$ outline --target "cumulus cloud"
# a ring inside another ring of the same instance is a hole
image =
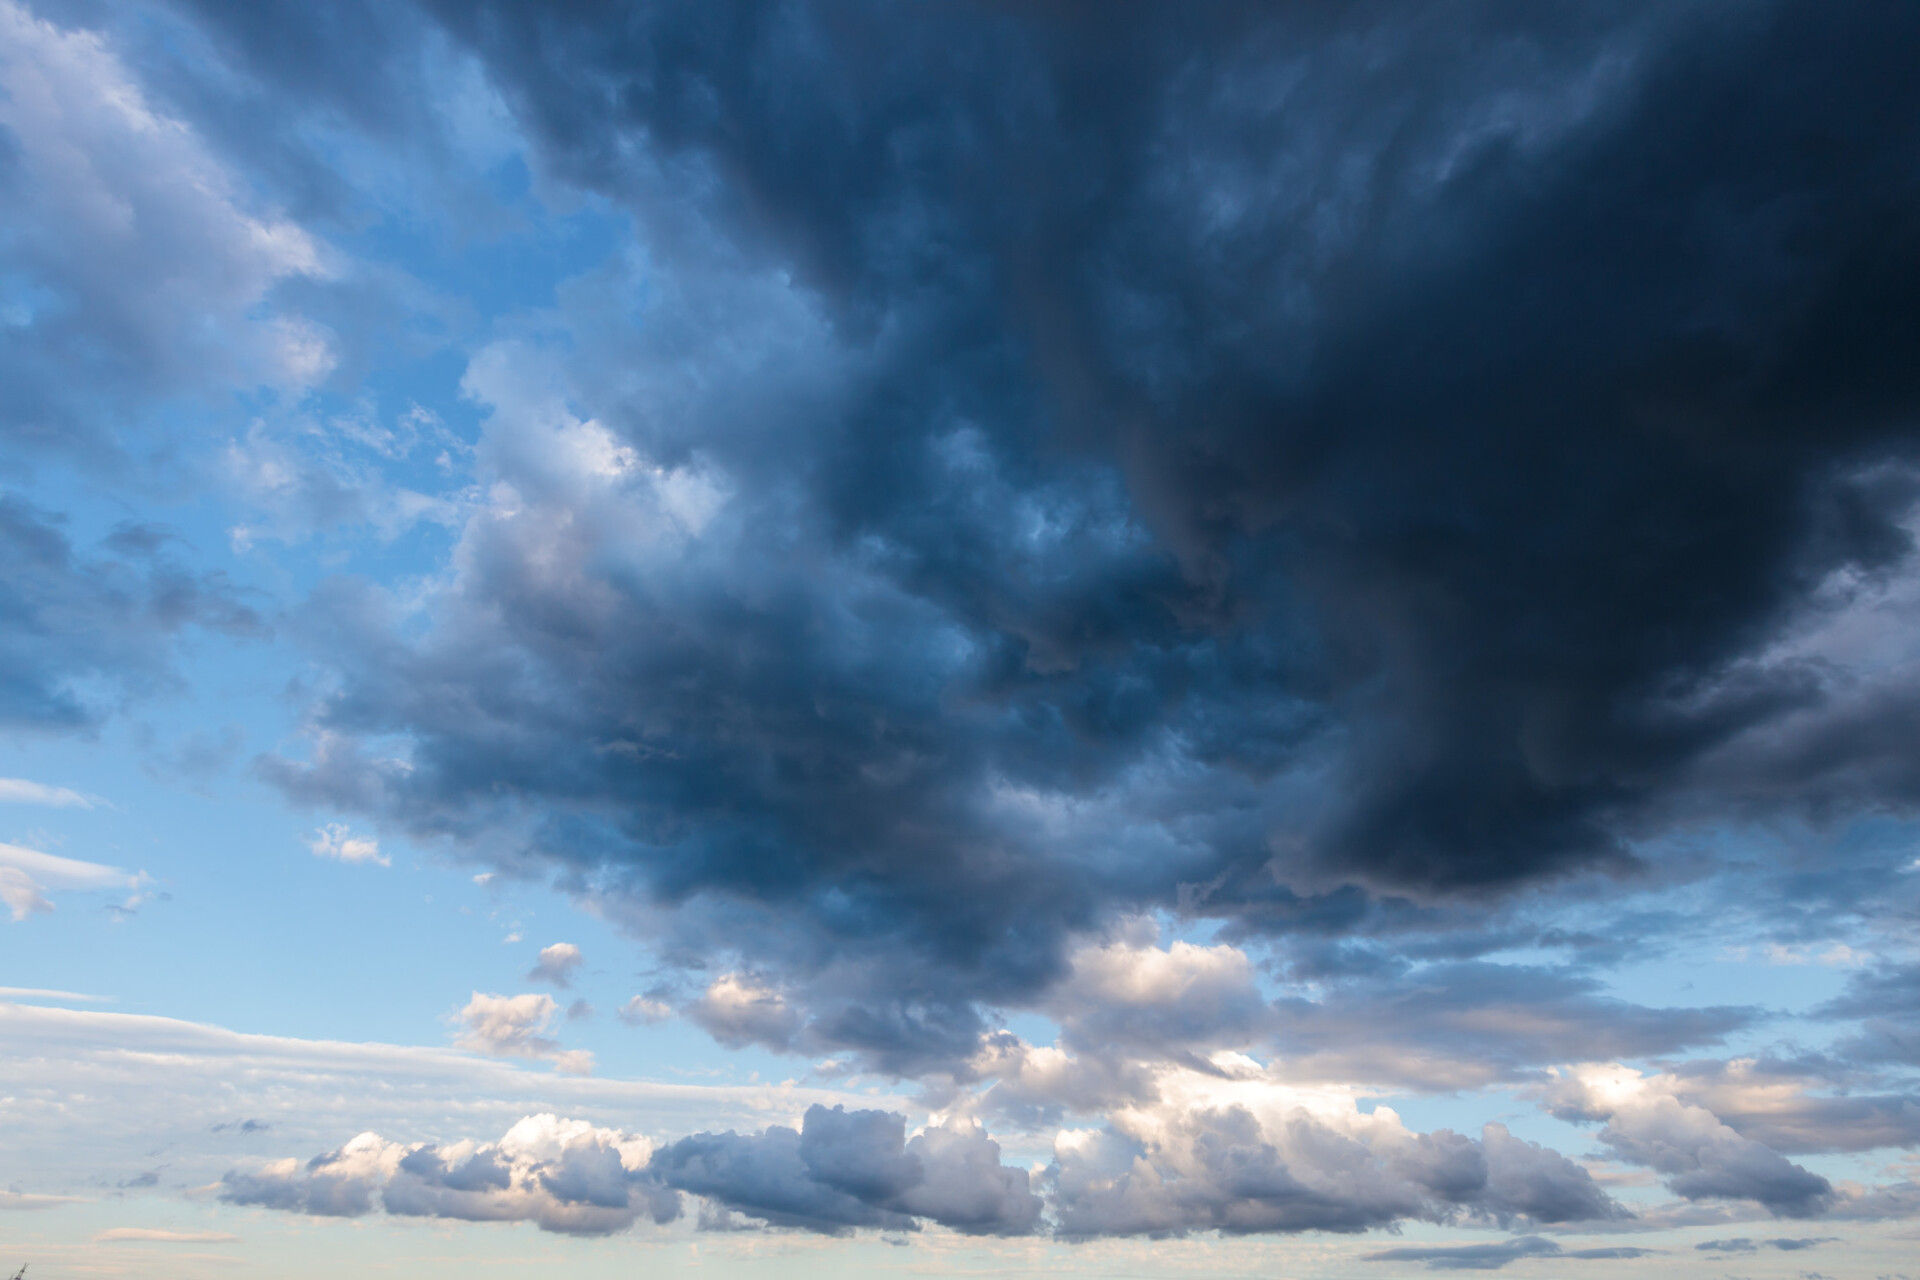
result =
[[[854,1111],[816,1105],[808,1109],[799,1131],[776,1125],[756,1135],[698,1134],[665,1147],[654,1157],[653,1168],[669,1185],[705,1196],[770,1223],[833,1234],[857,1227],[912,1229],[922,1217],[968,1234],[1020,1235],[1035,1229],[1043,1204],[1030,1189],[1027,1171],[1002,1165],[999,1144],[974,1126],[930,1127],[907,1141],[903,1115],[877,1111]]]
[[[1556,1084],[1547,1095],[1555,1114],[1568,1119],[1605,1122],[1598,1139],[1628,1162],[1649,1167],[1665,1176],[1670,1190],[1689,1200],[1724,1198],[1755,1200],[1779,1217],[1814,1217],[1834,1205],[1835,1191],[1829,1180],[1790,1161],[1771,1148],[1737,1132],[1704,1107],[1681,1101],[1663,1079],[1618,1066],[1582,1068]]]
[[[1350,1091],[1302,1091],[1241,1061],[1232,1081],[1188,1069],[1160,1075],[1152,1098],[1117,1107],[1104,1129],[1061,1130],[1047,1178],[1061,1231],[1070,1236],[1179,1234],[1209,1230],[1228,1232],[1364,1231],[1405,1219],[1551,1223],[1618,1219],[1627,1213],[1596,1185],[1587,1171],[1556,1152],[1514,1137],[1501,1125],[1488,1124],[1479,1141],[1443,1129],[1424,1134],[1409,1131],[1389,1107],[1360,1112]]]
[[[568,943],[557,943],[543,948],[539,953],[537,962],[527,975],[528,981],[544,981],[560,988],[570,987],[572,975],[583,963],[583,956],[578,946]]]
[[[368,1133],[305,1163],[289,1158],[224,1175],[222,1200],[323,1216],[361,1216],[373,1212],[482,1221],[533,1221],[545,1230],[587,1235],[622,1231],[643,1217],[662,1223],[679,1217],[681,1190],[771,1223],[833,1234],[861,1226],[913,1230],[922,1219],[974,1235],[1018,1235],[1035,1230],[1042,1206],[1023,1170],[1002,1165],[999,1145],[974,1126],[930,1126],[908,1140],[901,1114],[812,1106],[798,1131],[777,1125],[755,1134],[698,1134],[659,1148],[644,1138],[546,1114],[521,1119],[499,1142],[401,1145]]]
[[[591,1072],[594,1056],[588,1051],[563,1049],[559,1042],[540,1033],[547,1030],[560,1006],[548,995],[533,993],[511,996],[475,992],[459,1016],[463,1029],[455,1042],[459,1047],[492,1056],[522,1058],[550,1061],[563,1073],[585,1075]]]
[[[308,846],[314,856],[350,863],[375,863],[381,866],[391,866],[390,858],[381,853],[377,840],[371,837],[353,835],[347,825],[336,823],[317,829]]]
[[[1045,1008],[1060,1020],[1067,1045],[1100,1052],[1203,1053],[1215,1048],[1243,1047],[1276,1026],[1277,1016],[1256,984],[1252,962],[1244,951],[1229,945],[1200,946],[1181,940],[1159,948],[1153,935],[1084,945],[1070,954],[1068,975],[1048,992]]]
[[[780,994],[748,975],[733,973],[720,975],[684,1013],[723,1045],[736,1048],[756,1043],[776,1051],[791,1049],[801,1028],[801,1017]]]
[[[402,1145],[365,1132],[338,1149],[304,1162],[286,1158],[245,1171],[229,1171],[222,1180],[220,1198],[226,1202],[327,1216],[362,1216],[380,1209],[393,1215],[481,1221],[532,1221],[542,1230],[577,1235],[602,1235],[624,1230],[643,1217],[656,1222],[670,1222],[680,1214],[678,1196],[649,1179],[645,1171],[652,1146],[648,1139],[542,1113],[521,1119],[498,1142]]]

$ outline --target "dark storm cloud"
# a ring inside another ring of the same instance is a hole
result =
[[[171,645],[184,629],[195,626],[239,635],[262,634],[265,624],[221,575],[195,573],[167,554],[168,539],[150,529],[122,526],[94,551],[76,548],[62,517],[9,494],[0,494],[0,727],[15,730],[89,730],[124,699],[165,687],[171,679]]]
[[[557,864],[569,888],[677,911],[644,925],[691,956],[733,950],[782,981],[819,1047],[857,1049],[892,1071],[953,1067],[985,1029],[975,1003],[1030,1000],[1063,973],[1064,936],[1154,906],[1229,918],[1247,933],[1361,919],[1381,895],[1422,903],[1633,863],[1633,844],[1686,820],[1909,807],[1914,698],[1898,677],[1783,643],[1843,603],[1820,587],[1909,573],[1920,322],[1920,114],[1907,57],[1920,17],[1903,5],[1501,6],[878,6],[436,5],[445,27],[485,62],[550,172],[628,203],[654,254],[645,334],[623,347],[600,294],[642,293],[640,279],[595,278],[566,294],[576,355],[561,395],[671,476],[712,478],[720,510],[658,554],[667,480],[568,489],[499,375],[477,391],[496,409],[481,461],[523,504],[469,526],[454,586],[423,639],[346,586],[322,596],[312,638],[341,674],[313,761],[264,766],[297,797],[383,811],[418,834],[458,836],[495,860]],[[1623,1053],[1713,1039],[1743,1014],[1614,1016]],[[384,64],[327,37],[286,84],[330,101]],[[206,6],[203,16],[266,77],[283,64],[266,7]],[[411,740],[404,769],[356,745],[386,734]]]

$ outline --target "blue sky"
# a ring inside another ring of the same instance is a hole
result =
[[[342,4],[0,0],[0,1125],[0,1265],[37,1276],[394,1273],[1041,1274],[1899,1275],[1920,1215],[1920,847],[1920,557],[1920,250],[1911,13],[1795,4],[1350,10],[1053,6]]]

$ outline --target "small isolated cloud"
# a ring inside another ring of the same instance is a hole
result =
[[[525,1058],[552,1062],[561,1073],[583,1075],[591,1073],[594,1056],[588,1051],[563,1049],[558,1041],[544,1035],[560,1006],[548,995],[531,993],[511,996],[475,992],[459,1016],[464,1030],[455,1043],[461,1048],[495,1057]]]
[[[583,963],[582,953],[576,945],[569,943],[557,943],[541,949],[538,962],[527,974],[527,980],[545,982],[560,988],[570,987],[571,976]]]
[[[216,1133],[231,1130],[244,1134],[249,1134],[268,1131],[272,1128],[272,1124],[249,1118],[242,1121],[216,1123],[210,1127],[210,1132]]]
[[[58,1207],[69,1204],[86,1202],[80,1197],[23,1193],[9,1190],[0,1190],[0,1211],[33,1211]]]
[[[0,803],[22,803],[64,808],[94,808],[95,801],[80,793],[69,789],[16,778],[0,778]]]
[[[32,914],[50,912],[54,906],[47,896],[48,891],[64,889],[138,888],[143,878],[114,867],[53,855],[15,845],[0,843],[0,899],[10,910],[14,921],[18,922]]]
[[[54,989],[11,987],[0,987],[0,999],[19,999],[60,1000],[87,1003],[111,1003],[114,997]]]
[[[1762,1248],[1770,1248],[1785,1252],[1798,1252],[1808,1250],[1833,1241],[1835,1237],[1754,1239],[1743,1237],[1704,1241],[1694,1246],[1697,1251],[1721,1254],[1751,1254]]]
[[[382,866],[390,866],[390,859],[381,853],[376,839],[353,835],[345,824],[335,823],[316,829],[314,838],[307,846],[315,856],[350,863],[376,863]]]
[[[96,1233],[93,1239],[93,1243],[133,1242],[203,1244],[237,1243],[241,1238],[231,1233],[214,1231],[187,1232],[153,1228],[122,1227],[109,1229]]]
[[[1553,1242],[1534,1235],[1495,1243],[1455,1246],[1413,1246],[1392,1249],[1365,1255],[1363,1260],[1377,1262],[1422,1262],[1429,1270],[1498,1270],[1520,1259],[1547,1257],[1588,1260],[1617,1260],[1638,1258],[1659,1251],[1625,1246],[1567,1250]]]
[[[660,1000],[641,995],[636,995],[619,1008],[619,1017],[630,1025],[652,1025],[666,1020],[674,1015],[672,1006]]]

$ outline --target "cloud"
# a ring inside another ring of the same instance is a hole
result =
[[[168,1182],[190,1187],[217,1180],[238,1161],[275,1148],[309,1154],[337,1148],[345,1137],[370,1130],[416,1142],[437,1134],[503,1133],[523,1117],[549,1111],[590,1121],[595,1127],[681,1134],[715,1126],[751,1130],[794,1121],[813,1103],[902,1106],[902,1101],[786,1082],[727,1085],[588,1077],[551,1072],[538,1060],[484,1057],[446,1047],[344,1042],[243,1034],[219,1027],[145,1015],[0,1003],[0,1077],[9,1096],[46,1098],[49,1102],[17,1110],[9,1126],[9,1148],[35,1172],[23,1192],[58,1191],[127,1180],[154,1168],[153,1148],[168,1145]],[[180,1068],[158,1076],[144,1066],[160,1057]]]
[[[114,997],[52,989],[34,988],[0,987],[0,999],[45,999],[70,1001],[84,1003],[111,1003]]]
[[[391,865],[390,858],[382,854],[376,839],[362,836],[353,836],[346,825],[335,823],[317,829],[308,846],[314,856],[350,863],[375,863],[384,867]]]
[[[1729,1006],[1656,1008],[1633,1004],[1607,993],[1604,980],[1575,969],[1470,961],[1416,966],[1398,962],[1381,971],[1326,977],[1318,1000],[1288,995],[1275,1003],[1279,1019],[1276,1041],[1299,1069],[1337,1079],[1369,1079],[1418,1088],[1439,1089],[1480,1086],[1497,1080],[1536,1077],[1542,1066],[1608,1055],[1631,1057],[1666,1055],[1691,1046],[1716,1043],[1760,1018],[1758,1008]]]
[[[1627,1161],[1648,1167],[1666,1176],[1668,1188],[1686,1199],[1743,1198],[1755,1200],[1779,1217],[1815,1217],[1835,1204],[1835,1191],[1829,1180],[1788,1160],[1770,1147],[1739,1134],[1704,1107],[1682,1102],[1659,1080],[1622,1067],[1593,1067],[1572,1074],[1549,1090],[1550,1105],[1561,1118],[1606,1122],[1598,1139]]]
[[[1905,15],[1769,3],[1724,24],[1644,5],[1587,14],[1472,4],[1449,20],[1143,6],[1116,24],[1049,7],[986,24],[912,10],[847,25],[804,3],[773,23],[733,4],[698,18],[655,7],[616,24],[505,1],[427,10],[487,70],[543,172],[635,213],[638,245],[565,283],[544,335],[518,334],[474,352],[463,385],[485,418],[449,570],[413,597],[331,582],[299,625],[328,678],[312,709],[313,754],[264,766],[287,793],[449,840],[499,868],[538,866],[703,975],[748,974],[792,1013],[750,1025],[703,1005],[729,1042],[816,1047],[909,1075],[953,1072],[1002,1008],[1041,1008],[1089,941],[1156,910],[1224,922],[1248,939],[1383,901],[1423,910],[1599,872],[1655,874],[1648,850],[1707,825],[1913,806],[1900,762],[1911,672],[1821,630],[1878,585],[1914,577],[1907,414],[1917,377],[1898,351],[1916,310],[1906,173]],[[1749,1013],[1622,1009],[1572,975],[1476,1042],[1465,1007],[1434,1011],[1453,1084],[1521,1076],[1597,1014],[1622,1057],[1714,1041]],[[340,101],[396,63],[318,40],[287,92]],[[1814,170],[1774,144],[1802,129],[1857,140],[1859,164]],[[237,58],[290,75],[246,16],[204,14]],[[1167,1035],[1195,1002],[1079,1028],[1085,1035]],[[1204,1035],[1247,1035],[1249,1005]]]
[[[568,943],[555,943],[539,951],[538,962],[527,975],[528,981],[544,981],[563,989],[570,986],[572,974],[583,964],[582,953],[576,945]]]
[[[586,1050],[564,1050],[557,1041],[539,1034],[550,1025],[559,1007],[552,998],[543,994],[508,996],[475,992],[459,1015],[464,1031],[455,1040],[459,1047],[492,1056],[526,1058],[553,1062],[559,1071],[570,1074],[590,1074],[594,1056]]]
[[[1554,1242],[1534,1235],[1496,1243],[1454,1246],[1414,1246],[1391,1249],[1364,1255],[1364,1260],[1380,1262],[1423,1262],[1428,1270],[1498,1270],[1515,1261],[1533,1258],[1560,1258],[1590,1260],[1631,1259],[1656,1254],[1660,1251],[1634,1247],[1602,1247],[1568,1250]]]
[[[231,384],[299,389],[323,379],[332,362],[327,333],[313,322],[272,302],[277,284],[327,276],[326,249],[299,225],[253,203],[247,180],[228,169],[193,129],[156,106],[107,39],[94,32],[62,28],[10,0],[0,7],[0,126],[7,145],[0,152],[0,202],[10,233],[0,251],[0,319],[9,337],[0,347],[0,384],[7,388],[5,415],[10,447],[56,451],[71,460],[97,464],[121,453],[115,417],[139,417],[151,397],[205,394]]]
[[[673,1016],[674,1011],[671,1005],[644,995],[634,995],[619,1010],[619,1017],[630,1025],[650,1025],[665,1021]]]
[[[144,877],[130,874],[118,868],[45,853],[15,845],[0,843],[0,901],[8,906],[16,923],[32,914],[53,911],[53,904],[45,895],[51,891],[66,889],[89,890],[111,888],[137,889],[145,882]]]
[[[799,1131],[776,1125],[757,1135],[698,1134],[662,1148],[652,1161],[655,1172],[671,1186],[693,1192],[773,1224],[835,1234],[857,1227],[912,1229],[918,1219],[928,1219],[967,1234],[1023,1235],[1037,1228],[1042,1203],[1030,1189],[1027,1171],[1000,1164],[1000,1146],[976,1126],[932,1127],[906,1140],[904,1116],[880,1111],[848,1111],[816,1105],[808,1110]]]
[[[369,1132],[303,1164],[291,1158],[223,1176],[220,1198],[226,1202],[327,1216],[358,1217],[382,1208],[392,1215],[480,1221],[532,1221],[543,1230],[574,1235],[604,1235],[626,1229],[643,1216],[662,1223],[679,1216],[678,1197],[648,1180],[644,1174],[652,1145],[644,1138],[546,1114],[523,1117],[498,1142],[401,1145]]]
[[[318,424],[327,444],[294,448],[283,422],[235,433],[225,476],[300,529],[439,521],[454,545],[416,581],[326,580],[286,622],[314,658],[305,749],[258,763],[284,793],[558,888],[646,944],[676,972],[626,1013],[682,1012],[716,1039],[923,1082],[933,1103],[1041,1128],[1077,1116],[1046,1183],[1068,1234],[1373,1228],[1401,1221],[1606,1221],[1617,1209],[1577,1165],[1500,1129],[1421,1135],[1322,1101],[1357,1082],[1434,1092],[1534,1081],[1565,1061],[1672,1059],[1755,1028],[1764,1010],[1634,1005],[1595,966],[1654,951],[1606,907],[1628,894],[1753,905],[1839,823],[1916,815],[1914,344],[1920,296],[1910,13],[1772,1],[1725,14],[1642,4],[1595,10],[1468,3],[1439,14],[1140,4],[1121,21],[1070,6],[852,12],[827,4],[551,8],[508,0],[357,11],[350,40],[296,4],[179,7],[270,124],[209,121],[143,92],[109,42],[4,9],[8,46],[6,311],[26,333],[0,374],[34,450],[85,447],[115,404],[223,387],[311,389],[349,342],[297,307],[331,267],[328,250],[225,162],[303,112],[378,136],[420,126],[416,49],[450,37],[525,135],[534,180],[633,215],[634,237],[466,354],[474,487],[450,498],[358,486],[417,443],[386,415]],[[1554,1103],[1685,1198],[1799,1213],[1897,1210],[1906,1190],[1839,1191],[1788,1155],[1899,1144],[1916,1131],[1906,1086],[1864,1076],[1914,1061],[1899,974],[1873,963],[1828,1013],[1862,1023],[1825,1080],[1676,1064],[1612,1094],[1580,1077]],[[82,733],[172,678],[171,643],[191,627],[258,629],[238,594],[138,531],[81,549],[49,512],[4,505],[5,722]],[[807,1130],[765,1119],[704,1139],[687,1168],[821,1229],[916,1216],[890,1119],[855,1126],[879,1163],[807,1163]],[[459,1036],[476,1053],[584,1067],[551,1037],[552,998],[473,994]],[[1887,897],[1888,869],[1850,833],[1772,920]],[[402,1178],[384,1139],[271,1184],[304,1206]],[[629,1167],[592,1146],[554,1184],[607,1211]],[[1029,1012],[1057,1022],[1059,1044],[1030,1046],[1005,1029]],[[9,867],[16,915],[49,903],[43,881]],[[938,1212],[999,1185],[956,1177]]]
[[[1756,1252],[1763,1246],[1786,1252],[1798,1252],[1814,1248],[1821,1244],[1833,1242],[1834,1237],[1801,1238],[1775,1238],[1756,1241],[1745,1237],[1712,1240],[1696,1243],[1694,1249],[1701,1251],[1726,1254],[1743,1254]]]
[[[231,1233],[214,1231],[186,1232],[153,1228],[120,1227],[103,1230],[92,1237],[94,1243],[136,1242],[147,1243],[223,1244],[240,1242],[240,1237]]]
[[[1361,1112],[1350,1089],[1293,1086],[1281,1071],[1261,1072],[1249,1061],[1220,1054],[1211,1073],[1185,1068],[1162,1070],[1148,1096],[1114,1106],[1105,1128],[1060,1130],[1046,1179],[1061,1233],[1071,1237],[1308,1231],[1359,1232],[1405,1220],[1561,1223],[1614,1220],[1627,1216],[1581,1168],[1558,1153],[1515,1137],[1499,1124],[1487,1124],[1479,1141],[1447,1130],[1415,1134],[1387,1106]]]
[[[790,1049],[801,1027],[800,1017],[779,993],[763,986],[750,976],[730,973],[718,976],[700,997],[684,1010],[687,1016],[722,1044],[733,1049],[756,1043],[777,1051]]]
[[[76,547],[65,528],[65,518],[0,491],[0,598],[13,622],[0,637],[0,726],[26,731],[89,732],[123,703],[176,685],[172,647],[189,627],[239,637],[258,637],[266,631],[261,618],[221,572],[193,572],[161,546],[84,550]],[[17,786],[7,794],[20,799]]]
[[[63,808],[94,808],[95,801],[73,790],[20,779],[0,778],[0,802],[35,804]]]

